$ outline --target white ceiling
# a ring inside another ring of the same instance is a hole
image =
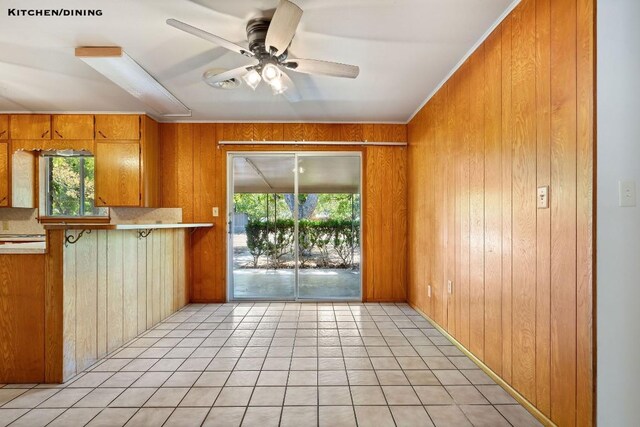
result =
[[[406,122],[429,95],[510,5],[511,0],[293,0],[305,11],[290,50],[290,56],[337,61],[360,66],[360,76],[354,80],[289,73],[304,98],[302,102],[291,104],[281,97],[272,95],[264,85],[255,93],[245,86],[232,91],[217,90],[202,83],[201,74],[209,68],[234,68],[248,63],[243,57],[166,25],[166,18],[176,18],[246,46],[245,22],[278,5],[276,0],[70,0],[53,2],[45,0],[3,0],[0,20],[0,111],[117,111],[154,112],[74,56],[76,46],[116,45],[121,47],[144,68],[194,112],[191,120],[225,121]],[[103,9],[102,17],[9,17],[6,10],[14,7],[20,9],[40,8]]]

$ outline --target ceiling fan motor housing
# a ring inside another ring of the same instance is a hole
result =
[[[274,61],[270,53],[266,50],[265,41],[268,29],[271,22],[270,18],[254,18],[248,22],[246,27],[247,37],[249,44],[249,50],[254,53],[255,57],[260,63],[256,68],[259,70],[267,63],[279,62],[284,61],[287,57],[287,51],[280,55],[275,57],[276,61]]]

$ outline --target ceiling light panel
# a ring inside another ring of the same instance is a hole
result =
[[[110,80],[133,96],[137,98],[159,115],[166,117],[191,117],[191,111],[119,47],[82,47],[76,49],[75,56],[83,61]]]

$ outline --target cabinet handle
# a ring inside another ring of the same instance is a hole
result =
[[[62,135],[56,130],[54,131],[56,135],[57,135],[61,138],[64,138],[63,135]]]
[[[4,130],[0,132],[0,137],[4,136],[7,132],[8,131]]]
[[[104,199],[99,196],[98,195],[98,199],[103,203],[101,204],[107,205],[107,203]]]
[[[44,138],[48,133],[49,135],[49,130],[45,131],[41,136],[41,138]]]
[[[102,133],[99,129],[98,133],[99,135],[106,139],[107,137],[103,134],[105,133]]]

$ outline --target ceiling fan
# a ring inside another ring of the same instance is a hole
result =
[[[251,64],[223,72],[208,71],[203,74],[204,81],[214,87],[238,86],[240,76],[254,91],[263,80],[270,86],[274,94],[281,94],[291,102],[299,101],[300,97],[293,82],[284,70],[310,74],[315,74],[356,79],[359,73],[359,66],[320,60],[292,58],[288,58],[288,50],[303,12],[296,4],[287,0],[281,0],[272,18],[261,17],[250,20],[246,26],[247,38],[250,46],[246,48],[223,38],[175,19],[167,19],[166,24],[216,44],[251,59]]]

